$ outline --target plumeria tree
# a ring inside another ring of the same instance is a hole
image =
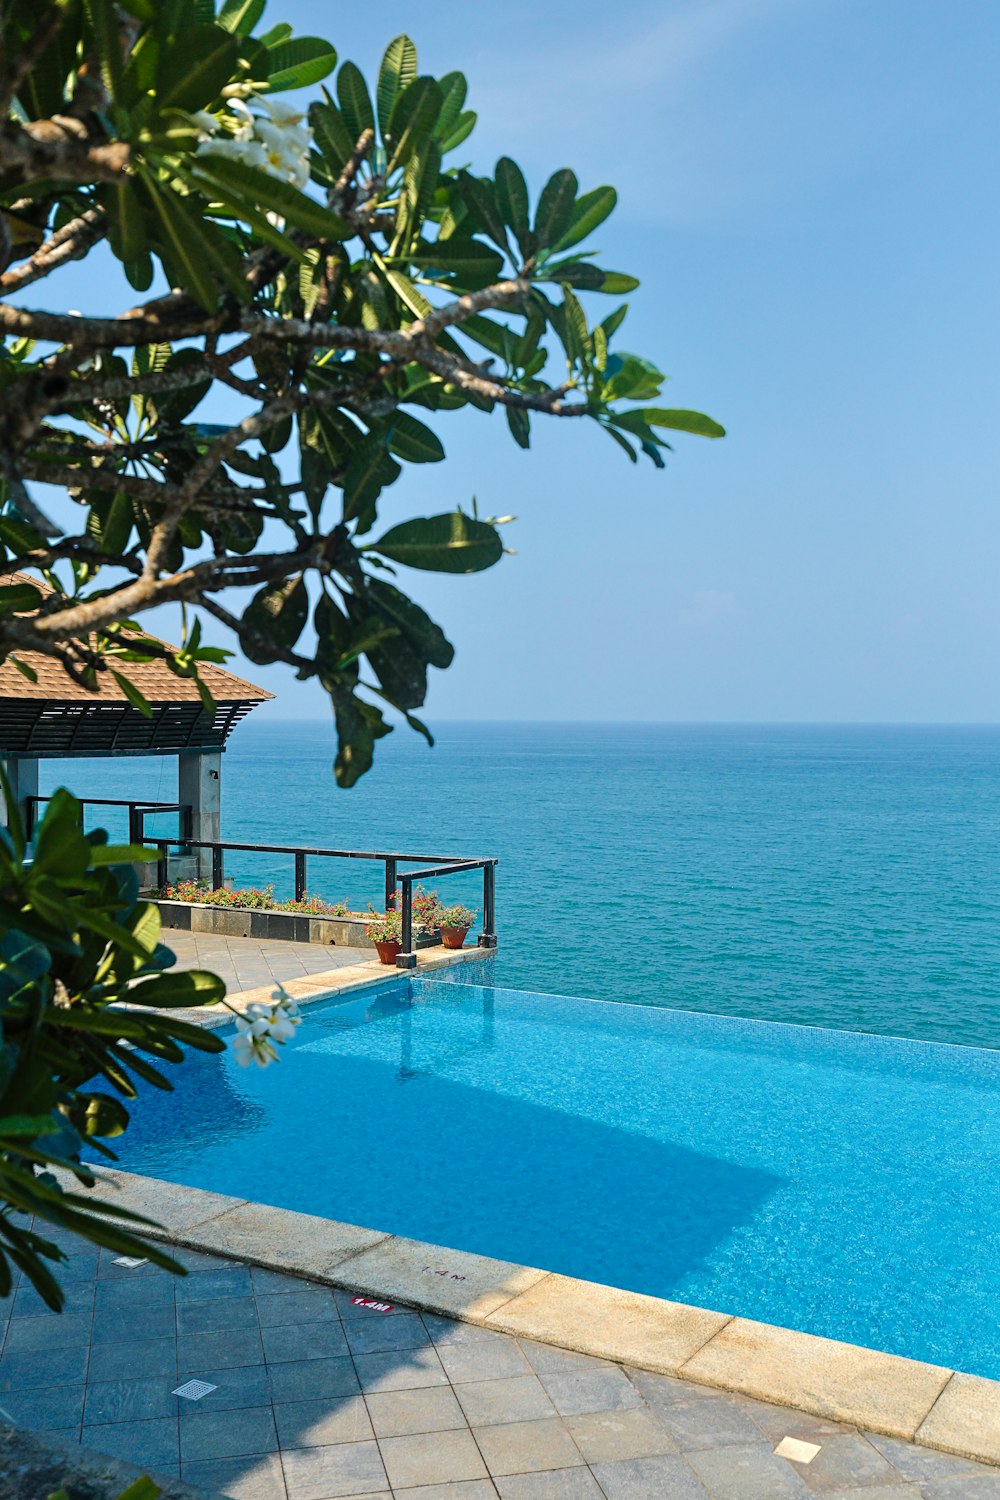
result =
[[[573,421],[584,441],[611,440],[633,464],[643,456],[661,468],[672,430],[717,438],[723,430],[705,415],[660,406],[660,369],[619,344],[634,277],[602,267],[590,240],[616,206],[613,187],[586,188],[563,166],[533,191],[509,156],[486,171],[470,158],[474,116],[462,74],[421,75],[414,42],[400,35],[387,46],[373,86],[327,42],[264,21],[261,0],[0,0],[0,569],[44,577],[51,593],[19,580],[0,587],[0,655],[31,677],[30,653],[44,653],[91,690],[110,672],[139,711],[150,709],[129,676],[129,664],[162,656],[177,675],[199,681],[200,664],[229,654],[203,641],[203,618],[224,627],[254,663],[286,662],[329,694],[337,727],[336,779],[347,787],[369,768],[389,710],[420,731],[429,667],[448,668],[454,648],[408,591],[401,570],[477,573],[502,558],[501,518],[463,509],[382,525],[379,499],[409,466],[443,461],[445,418],[459,412],[502,415],[514,442],[527,449],[537,420]],[[130,862],[142,854],[79,833],[77,810],[65,796],[50,804],[29,862],[15,812],[0,839],[0,1296],[18,1264],[55,1306],[61,1294],[49,1267],[61,1254],[37,1227],[46,1221],[110,1246],[143,1243],[77,1190],[94,1180],[82,1160],[125,1129],[137,1082],[169,1086],[160,1066],[218,1041],[171,1012],[223,997],[214,976],[172,976],[153,907],[140,903]],[[295,1029],[295,1011],[279,996],[239,1021],[238,1058],[266,1064]],[[174,649],[144,634],[143,615],[171,603],[184,607],[182,644]],[[94,307],[74,311],[66,274],[77,261],[93,266]],[[34,1214],[33,1231],[12,1210]]]
[[[722,435],[709,417],[656,405],[663,377],[654,363],[618,347],[634,277],[601,267],[589,241],[616,205],[611,186],[581,190],[574,171],[561,167],[533,195],[515,161],[503,156],[489,173],[468,165],[474,116],[462,74],[421,75],[414,42],[401,35],[388,45],[373,86],[327,42],[263,22],[264,0],[166,0],[6,0],[0,8],[0,404],[0,541],[7,570],[39,570],[56,591],[42,600],[25,583],[0,590],[0,653],[46,652],[88,687],[110,671],[139,709],[146,705],[128,678],[128,662],[163,654],[177,673],[198,679],[199,662],[221,653],[203,644],[201,614],[226,627],[254,663],[287,662],[327,690],[337,722],[336,778],[347,786],[368,768],[391,709],[420,731],[429,666],[448,667],[453,646],[400,582],[397,569],[478,572],[502,558],[501,520],[466,508],[379,528],[379,496],[411,465],[442,461],[444,416],[466,408],[503,415],[515,443],[528,448],[535,420],[569,420],[662,467],[667,430]],[[88,256],[99,270],[100,313],[71,311],[60,298],[60,271]],[[190,605],[177,651],[123,629],[156,605]]]

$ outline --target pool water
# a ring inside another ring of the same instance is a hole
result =
[[[1000,1378],[1000,1053],[663,1009],[548,996],[464,983],[400,978],[358,997],[312,1005],[279,1066],[242,1072],[229,1053],[188,1058],[173,1095],[145,1092],[120,1154],[125,1169],[672,1299]]]

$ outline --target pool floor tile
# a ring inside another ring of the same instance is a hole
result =
[[[16,1425],[34,1430],[70,1426],[81,1423],[86,1387],[81,1384],[5,1393],[0,1403],[6,1416]]]
[[[299,1287],[283,1293],[262,1293],[255,1284],[255,1290],[258,1320],[262,1328],[290,1324],[304,1324],[325,1321],[336,1321],[338,1317],[335,1301],[329,1289]]]
[[[160,1376],[175,1377],[177,1370],[177,1347],[175,1338],[141,1339],[129,1342],[92,1345],[87,1376],[89,1381],[108,1381],[127,1378]]]
[[[176,1418],[178,1398],[172,1394],[173,1377],[162,1376],[149,1378],[133,1378],[88,1382],[84,1415],[85,1426],[109,1423],[120,1423],[166,1418]]]
[[[178,1371],[181,1376],[195,1374],[208,1369],[263,1364],[263,1351],[260,1335],[256,1327],[231,1329],[218,1332],[183,1335],[178,1338]]]
[[[252,1327],[255,1320],[255,1300],[249,1296],[237,1296],[229,1298],[192,1300],[178,1304],[176,1310],[176,1327],[179,1335],[224,1331],[231,1328],[243,1328]]]
[[[276,1404],[320,1397],[343,1397],[358,1393],[360,1386],[353,1362],[348,1358],[335,1357],[282,1363],[268,1367],[267,1376],[270,1385],[272,1401]]]
[[[420,1320],[389,1316],[380,1317],[376,1315],[368,1320],[349,1320],[343,1325],[352,1354],[363,1354],[413,1349],[428,1346],[432,1341]]]
[[[36,1388],[83,1384],[87,1378],[88,1362],[88,1351],[85,1345],[80,1347],[6,1354],[0,1361],[0,1406],[4,1405],[3,1394],[9,1391],[21,1392]]]
[[[392,1489],[397,1489],[487,1478],[487,1469],[480,1450],[468,1429],[415,1434],[381,1439],[379,1444],[385,1469]]]
[[[338,1320],[314,1323],[294,1323],[262,1328],[261,1335],[265,1357],[268,1364],[347,1355],[348,1348],[343,1328]]]

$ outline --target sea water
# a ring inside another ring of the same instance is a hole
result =
[[[512,987],[996,1048],[1000,1041],[1000,727],[748,726],[629,724],[441,724],[434,750],[405,730],[378,744],[376,768],[351,791],[338,791],[332,778],[333,732],[327,723],[286,723],[252,717],[235,731],[223,763],[223,836],[238,840],[497,857],[498,983]],[[63,781],[79,794],[176,800],[174,760],[57,761],[43,767],[43,793]],[[359,907],[381,900],[382,866],[314,860],[309,869],[309,891]],[[290,858],[232,854],[226,868],[239,884],[274,884],[281,896],[293,893]],[[441,897],[481,905],[475,876],[436,881]]]

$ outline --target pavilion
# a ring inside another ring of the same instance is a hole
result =
[[[0,665],[0,755],[23,818],[30,823],[28,799],[38,796],[40,759],[176,755],[178,764],[177,803],[190,808],[189,838],[200,840],[220,840],[221,758],[231,731],[253,708],[274,695],[212,664],[201,664],[200,674],[215,702],[214,713],[206,712],[194,682],[175,676],[163,662],[125,663],[115,667],[139,689],[153,710],[149,718],[133,706],[109,672],[101,674],[96,692],[75,682],[58,661],[37,652],[18,651],[18,658],[31,668],[37,680],[29,681],[9,659]],[[41,580],[21,572],[0,577],[0,584],[29,583],[44,595],[53,592]],[[202,849],[197,858],[198,875],[210,874],[211,853]],[[5,816],[0,800],[0,820]]]

